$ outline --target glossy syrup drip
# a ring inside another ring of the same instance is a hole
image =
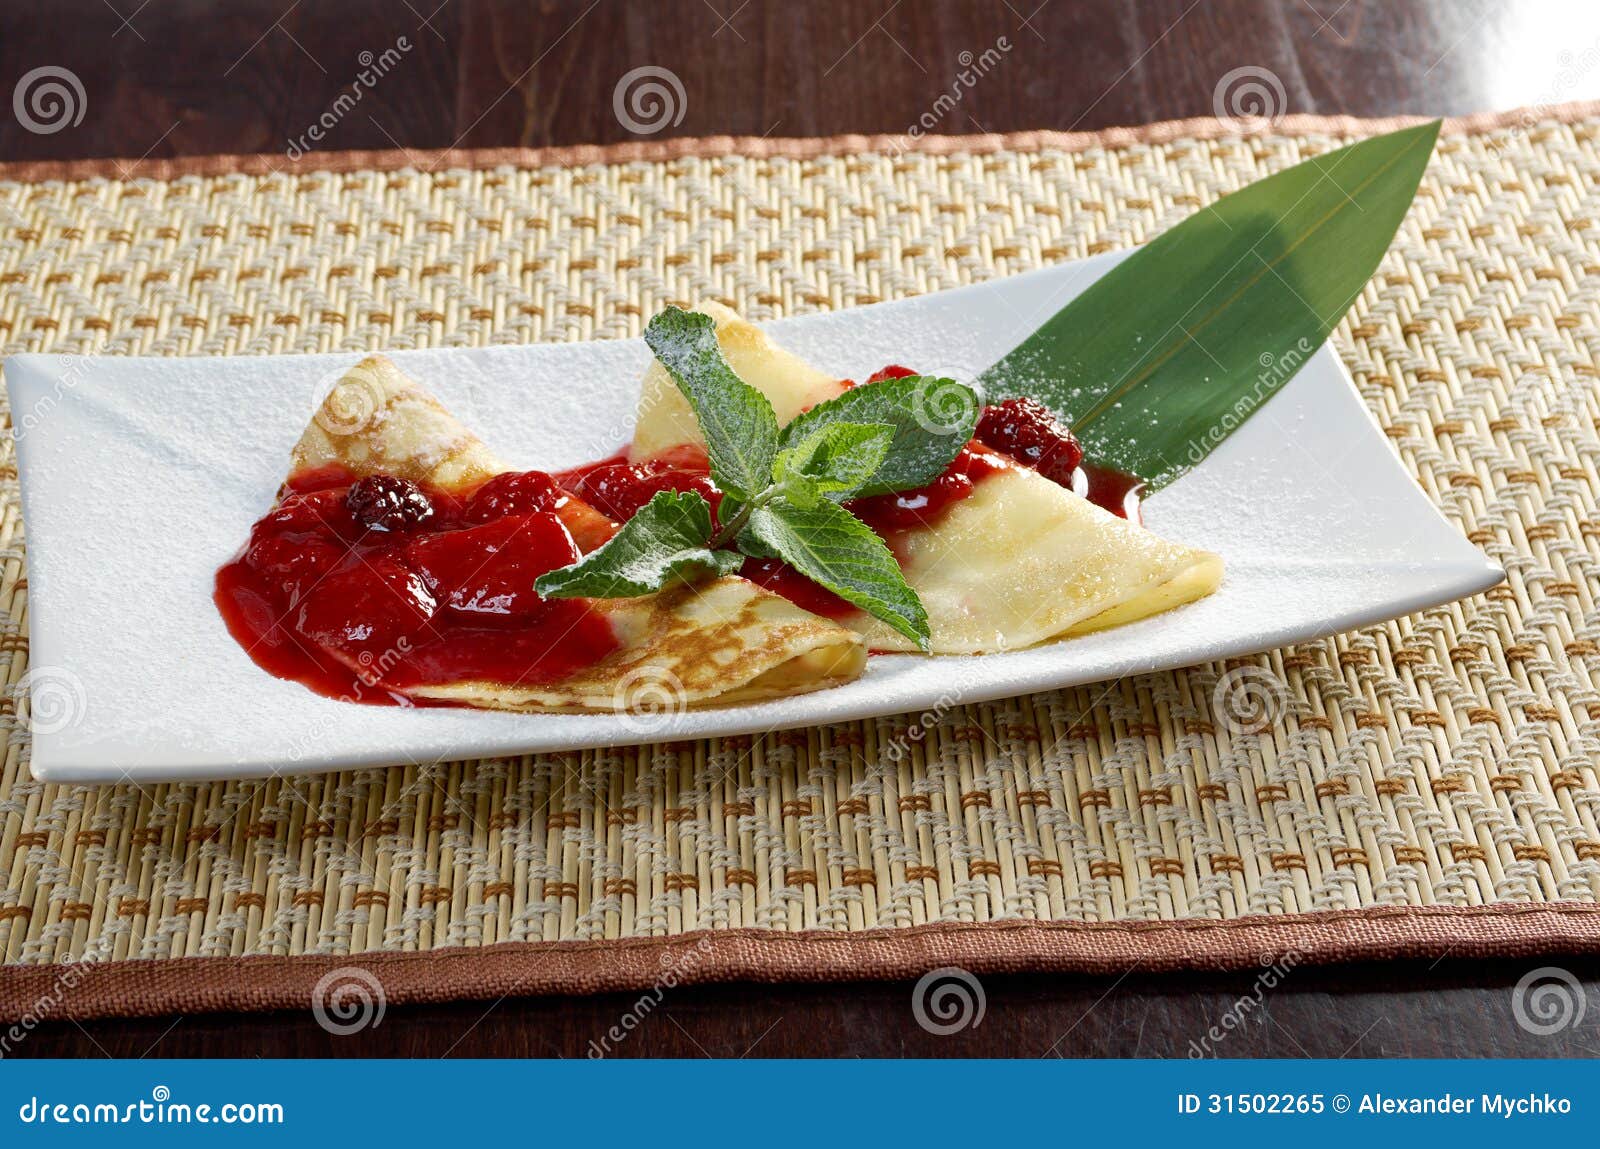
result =
[[[1072,482],[1074,492],[1112,514],[1137,524],[1141,523],[1142,499],[1144,481],[1134,476],[1084,461],[1074,471]]]

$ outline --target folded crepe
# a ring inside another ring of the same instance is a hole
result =
[[[951,506],[928,524],[907,530],[894,541],[907,582],[919,594],[928,616],[933,654],[1001,652],[1135,621],[1209,595],[1220,583],[1223,562],[1215,554],[1163,540],[1144,527],[1118,517],[1020,465],[980,478],[971,494]],[[769,398],[781,424],[844,390],[840,381],[774,344],[763,331],[720,304],[707,302],[695,309],[713,318],[724,357],[737,374]],[[653,362],[644,377],[632,457],[640,461],[702,439],[688,404],[662,365]],[[840,621],[862,635],[873,650],[914,650],[910,641],[864,613],[854,613]]]
[[[461,681],[405,688],[411,697],[506,710],[658,710],[766,699],[823,688],[856,678],[865,667],[865,646],[860,636],[742,578],[730,576],[632,599],[594,600],[593,605],[609,622],[619,646],[601,660],[551,683],[523,684],[488,681]],[[450,494],[465,495],[509,468],[432,397],[384,357],[370,357],[336,383],[293,450],[291,475],[337,465],[357,478],[375,474],[392,474]],[[558,512],[581,548],[599,513],[576,499]]]

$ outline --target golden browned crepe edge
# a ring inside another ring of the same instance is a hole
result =
[[[606,711],[629,710],[642,700],[676,708],[784,696],[852,680],[865,669],[865,646],[859,636],[735,575],[695,586],[675,588],[634,599],[593,600],[623,642],[621,649],[558,683],[524,686],[485,682],[441,684],[408,691],[416,697],[460,702],[496,709]],[[292,451],[290,475],[335,465],[358,477],[382,471],[450,492],[469,492],[492,476],[511,469],[425,390],[383,355],[365,357],[335,382]]]
[[[839,626],[834,641],[818,641],[817,617],[744,579],[726,578],[699,585],[673,588],[636,599],[603,600],[596,603],[619,633],[633,638],[612,657],[550,685],[511,686],[480,682],[427,687],[412,693],[434,700],[474,699],[476,704],[498,709],[617,710],[653,713],[787,696],[855,679],[865,667],[866,650],[858,636]],[[663,650],[694,652],[669,664],[657,656]]]
[[[291,474],[330,465],[339,465],[358,477],[380,471],[451,492],[468,491],[506,469],[482,441],[384,355],[375,355],[363,359],[340,377],[321,402],[291,454]]]

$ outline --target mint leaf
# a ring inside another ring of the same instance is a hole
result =
[[[931,482],[948,466],[973,435],[983,404],[976,391],[951,379],[929,376],[886,379],[854,388],[799,415],[783,429],[779,448],[793,448],[822,425],[841,423],[890,425],[895,433],[877,473],[856,492],[860,497],[908,490]]]
[[[822,496],[838,500],[851,496],[873,477],[887,456],[894,430],[891,425],[830,422],[819,426],[794,446],[779,451],[773,466],[773,481],[792,503],[810,509]]]
[[[713,480],[722,491],[743,498],[751,498],[768,487],[773,463],[778,447],[778,427],[775,413],[765,395],[738,377],[722,356],[713,319],[705,314],[669,307],[651,319],[645,333],[646,342],[689,401],[705,439]]]
[[[931,638],[926,613],[885,542],[867,526],[835,503],[824,500],[807,509],[782,498],[754,510],[739,542],[747,554],[782,559],[804,575],[913,640],[926,652]]]
[[[711,508],[699,493],[662,491],[627,521],[613,538],[572,565],[540,575],[534,586],[538,594],[547,598],[631,598],[657,591],[670,582],[731,573],[740,566],[744,557],[733,551],[711,550],[706,545],[712,534]]]

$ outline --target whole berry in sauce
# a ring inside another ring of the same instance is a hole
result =
[[[1015,398],[985,407],[974,436],[984,444],[1011,457],[1060,485],[1071,487],[1073,473],[1082,461],[1084,451],[1072,432],[1043,404],[1031,398]]]
[[[628,520],[658,493],[663,491],[698,492],[711,504],[714,513],[722,497],[704,471],[678,468],[665,462],[653,460],[637,464],[619,463],[599,468],[583,476],[576,485],[575,493],[589,504],[617,521]]]
[[[581,554],[559,518],[554,513],[542,512],[528,515],[507,515],[473,527],[419,538],[406,547],[407,565],[418,573],[440,607],[458,620],[488,626],[525,622],[541,614],[545,605],[533,588],[538,575],[576,562]]]
[[[468,502],[464,516],[468,522],[482,523],[508,515],[534,514],[556,508],[563,494],[548,473],[536,471],[508,472],[494,476],[477,489]]]
[[[347,490],[345,504],[358,525],[368,529],[396,533],[414,529],[432,518],[435,511],[426,493],[412,481],[386,474],[377,474],[360,479]]]
[[[279,533],[268,533],[248,546],[244,555],[245,563],[279,588],[292,605],[325,575],[337,567],[344,557],[344,547],[317,537],[290,539]]]
[[[418,639],[429,625],[438,605],[420,576],[392,557],[379,555],[342,567],[306,589],[300,599],[295,629],[350,666],[375,671],[407,652],[406,644]]]
[[[286,534],[341,538],[357,530],[346,504],[344,491],[339,490],[319,490],[308,492],[290,492],[254,526],[252,538]]]

